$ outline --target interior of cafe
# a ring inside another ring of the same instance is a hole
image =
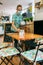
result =
[[[0,0],[0,65],[43,65],[43,0]]]

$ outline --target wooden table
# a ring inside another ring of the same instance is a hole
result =
[[[0,22],[0,24],[8,24],[13,22]]]
[[[24,38],[20,38],[19,35],[19,33],[11,33],[7,34],[7,35],[13,38],[13,41],[15,39],[19,41],[20,39],[20,42],[18,42],[22,45],[22,49],[23,51],[26,50],[26,44],[24,44],[25,42],[31,40],[39,38],[43,38],[43,36],[41,35],[29,33],[25,33]],[[14,42],[13,45],[14,47]]]
[[[20,40],[25,40],[23,41],[28,40],[29,40],[37,38],[43,38],[43,36],[41,35],[29,33],[25,33],[24,37],[22,38],[19,37],[19,33],[8,33],[7,35],[13,38],[13,39]]]

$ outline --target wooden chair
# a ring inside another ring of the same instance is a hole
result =
[[[43,65],[43,60],[42,60],[38,63],[40,63],[40,65]],[[38,49],[42,52],[43,52],[43,48]]]

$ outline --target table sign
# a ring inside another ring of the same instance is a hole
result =
[[[25,33],[24,30],[20,30],[19,34],[19,38],[24,38]]]

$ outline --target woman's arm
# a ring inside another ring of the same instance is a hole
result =
[[[19,28],[18,30],[14,24],[14,22],[12,22],[12,28],[18,32],[21,30]]]

